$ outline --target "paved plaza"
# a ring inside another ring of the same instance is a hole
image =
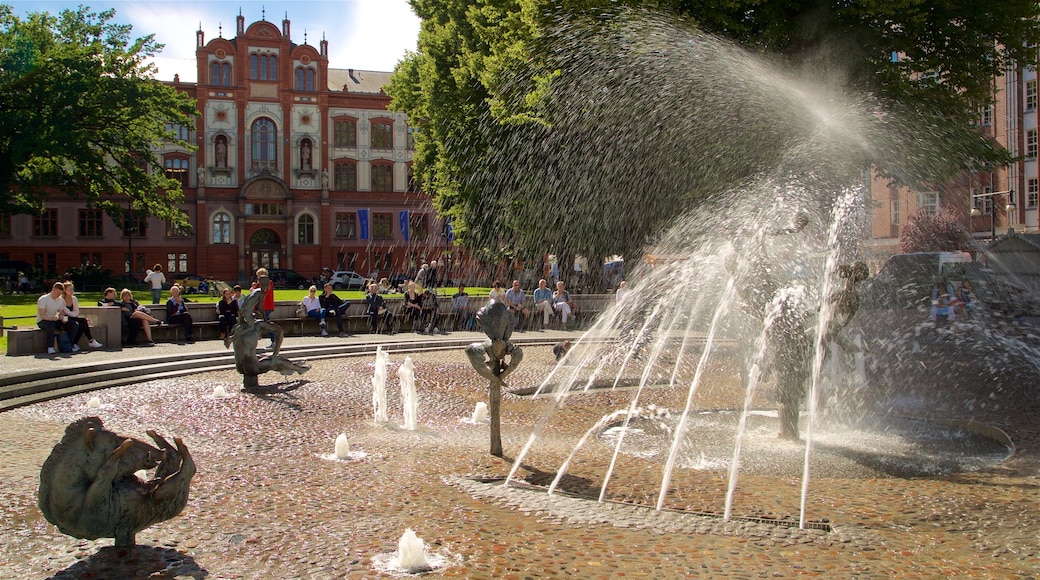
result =
[[[607,390],[571,397],[546,418],[549,399],[518,396],[509,392],[538,386],[556,364],[548,346],[532,345],[509,383],[501,411],[505,460],[488,455],[489,426],[470,420],[476,403],[487,400],[486,386],[459,351],[392,353],[388,376],[389,424],[375,424],[372,407],[373,356],[318,359],[304,376],[262,375],[260,394],[241,392],[241,377],[231,369],[88,392],[7,411],[0,418],[0,519],[0,578],[379,578],[405,575],[387,564],[408,527],[424,540],[438,566],[424,578],[996,578],[1040,578],[1040,426],[1037,401],[979,411],[975,418],[998,423],[1016,442],[1017,452],[1004,463],[978,471],[927,477],[824,474],[811,481],[806,519],[822,524],[818,530],[760,522],[798,518],[801,478],[749,474],[740,479],[731,522],[720,519],[728,480],[723,472],[678,470],[664,511],[653,510],[663,468],[659,462],[628,456],[619,458],[606,502],[595,501],[612,449],[596,440],[576,454],[557,494],[543,492],[580,437],[600,418],[628,404],[628,393]],[[36,506],[40,467],[70,421],[94,413],[117,433],[146,439],[145,429],[183,438],[198,464],[188,504],[179,517],[141,531],[133,549],[115,548],[111,539],[79,540],[64,535],[45,521]],[[210,350],[223,345],[210,341],[69,358],[9,357],[1,361],[4,372],[124,356],[167,355],[180,349]],[[397,369],[407,355],[413,359],[419,393],[417,431],[403,430]],[[541,438],[517,470],[522,488],[499,486],[534,428],[545,417]],[[644,402],[670,408],[682,407],[686,389],[660,388],[648,394]],[[334,441],[341,432],[349,437],[351,459],[334,460]],[[720,367],[706,381],[722,385],[733,379]],[[298,347],[320,339],[294,337],[288,344]],[[229,397],[214,397],[214,388],[223,386]],[[97,396],[101,407],[88,410],[88,400]],[[719,393],[717,406],[731,404]]]

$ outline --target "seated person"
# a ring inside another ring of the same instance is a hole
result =
[[[552,290],[547,287],[547,281],[544,279],[540,279],[538,288],[533,293],[534,308],[535,312],[541,312],[543,320],[543,328],[548,327],[553,313],[552,296]]]
[[[335,317],[338,331],[340,337],[350,336],[344,331],[343,320],[350,305],[348,301],[341,300],[337,295],[333,293],[333,286],[329,283],[324,283],[323,292],[319,297],[320,306],[325,310],[325,317]]]
[[[506,303],[515,320],[516,329],[522,329],[529,312],[525,306],[526,298],[518,280],[513,280],[511,288],[505,292]]]
[[[409,282],[408,288],[403,297],[403,309],[401,315],[410,320],[416,332],[421,332],[422,328],[419,322],[421,318],[422,309],[421,304],[422,296],[419,291],[419,285],[415,282]]]
[[[311,285],[308,290],[308,295],[303,298],[301,305],[306,317],[311,318],[315,318],[319,320],[320,336],[327,337],[328,335],[326,328],[326,311],[321,306],[320,301],[316,294],[317,290],[316,286]]]
[[[563,281],[557,281],[557,289],[553,294],[552,300],[553,304],[553,309],[561,313],[562,325],[566,326],[568,319],[576,309],[576,305],[571,298],[569,292],[565,289]]]
[[[130,326],[128,332],[127,344],[135,344],[131,338],[136,339],[136,334],[138,329],[143,330],[145,335],[148,346],[156,346],[151,335],[151,324],[162,326],[163,322],[154,317],[134,300],[132,293],[129,289],[124,288],[120,292],[120,300],[119,304],[125,316],[127,316],[130,322]]]
[[[168,324],[181,324],[185,330],[185,338],[187,343],[194,343],[193,326],[193,320],[186,307],[187,300],[181,297],[181,290],[179,286],[175,285],[170,288],[170,298],[166,301],[167,321]]]
[[[460,328],[468,330],[472,328],[472,312],[469,306],[469,295],[465,291],[465,285],[460,282],[457,293],[452,296],[451,307],[451,313],[456,330]]]
[[[963,307],[969,314],[974,312],[978,304],[978,299],[974,292],[971,284],[969,280],[964,280],[958,289],[957,294],[958,300],[962,303]]]
[[[121,329],[127,336],[125,344],[133,344],[136,340],[137,334],[140,329],[140,325],[136,323],[131,324],[131,317],[129,312],[125,309],[121,309]],[[105,289],[103,299],[98,301],[97,306],[109,306],[120,307],[121,303],[116,300],[116,288],[110,287]]]
[[[383,320],[388,330],[392,332],[393,314],[388,308],[384,299],[378,292],[378,286],[374,283],[369,285],[368,292],[365,297],[366,311],[370,319],[369,321],[372,334],[378,332],[378,327],[380,320]]]
[[[222,299],[217,302],[216,307],[218,314],[219,339],[224,339],[230,334],[237,321],[237,316],[240,309],[240,303],[235,299],[234,292],[231,288],[224,288]]]
[[[378,289],[380,294],[384,294],[388,293],[392,290],[388,279],[384,277],[379,282]]]
[[[426,334],[440,333],[439,324],[440,318],[439,305],[438,300],[436,295],[428,289],[422,292],[421,309],[421,317],[420,326]]]
[[[37,309],[36,320],[37,326],[45,331],[45,342],[48,354],[53,354],[57,352],[55,346],[55,340],[57,332],[64,332],[71,340],[78,330],[78,325],[74,319],[70,318],[64,298],[65,286],[62,282],[55,282],[50,292],[41,296],[37,301]]]

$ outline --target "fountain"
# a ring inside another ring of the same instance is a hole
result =
[[[414,365],[410,357],[406,357],[398,371],[400,382],[403,413],[403,421],[402,425],[404,429],[412,431],[417,430],[417,393],[415,381],[415,374]]]
[[[101,402],[99,396],[94,396],[89,399],[87,405],[88,409],[95,410],[101,408]]]
[[[471,417],[471,421],[474,423],[488,422],[489,413],[487,404],[481,401],[476,403],[474,410]]]
[[[738,408],[729,447],[733,449],[724,517],[730,519],[750,422],[773,425],[775,450],[799,449],[801,473],[799,526],[806,525],[816,431],[868,424],[890,430],[891,422],[863,419],[907,411],[893,407],[890,394],[902,386],[878,380],[907,380],[871,371],[901,364],[887,340],[894,327],[871,326],[880,319],[860,242],[867,237],[872,207],[863,179],[867,159],[899,166],[891,148],[890,119],[879,123],[871,105],[837,93],[831,86],[795,76],[719,40],[686,31],[663,18],[639,16],[612,20],[610,29],[571,23],[548,41],[552,67],[563,71],[547,113],[548,126],[487,128],[496,153],[470,185],[506,209],[517,205],[539,211],[566,199],[568,211],[545,216],[544,231],[580,231],[585,216],[593,215],[601,231],[625,231],[625,221],[679,213],[657,238],[641,266],[626,263],[630,292],[645,299],[624,301],[602,316],[588,336],[622,334],[620,343],[588,343],[570,367],[557,367],[535,393],[553,393],[553,401],[515,460],[507,480],[512,483],[561,402],[600,383],[634,385],[627,408],[618,410],[612,455],[601,482],[600,499],[605,497],[637,410],[662,389],[684,391],[669,427],[655,509],[666,509],[676,469],[698,453],[696,443],[718,402]],[[570,459],[558,468],[550,491],[565,477]],[[945,377],[928,377],[927,385],[939,387]],[[589,144],[593,135],[596,145],[575,150],[573,143]],[[718,367],[733,368],[733,374],[721,376]],[[863,315],[862,296],[872,312]]]
[[[386,390],[387,368],[388,359],[389,355],[387,351],[383,350],[382,346],[378,346],[376,352],[375,368],[372,380],[373,386],[373,401],[374,419],[376,423],[385,423],[388,421],[387,410],[387,397]]]
[[[350,446],[346,433],[342,433],[335,439],[335,457],[339,460],[345,460],[350,458]]]
[[[425,543],[415,533],[411,528],[407,528],[401,537],[398,543],[397,560],[399,567],[410,572],[420,572],[430,570],[430,565],[427,560]]]

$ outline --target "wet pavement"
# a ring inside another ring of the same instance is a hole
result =
[[[407,355],[392,353],[388,375],[389,424],[374,424],[372,405],[373,356],[313,361],[313,369],[301,376],[262,375],[260,393],[242,393],[240,376],[232,371],[205,372],[192,377],[152,381],[73,396],[8,411],[0,415],[0,578],[378,578],[404,575],[382,566],[407,528],[412,528],[444,565],[424,577],[479,578],[795,578],[1040,578],[1040,429],[1036,404],[997,409],[992,417],[1016,440],[1016,455],[998,465],[977,471],[909,478],[876,473],[825,473],[811,480],[805,516],[812,529],[798,529],[801,479],[749,473],[739,479],[731,521],[722,520],[727,481],[725,472],[677,469],[664,511],[654,510],[663,467],[657,460],[620,455],[604,503],[595,502],[612,449],[594,440],[576,453],[556,495],[542,491],[583,434],[602,417],[628,404],[627,393],[603,390],[569,398],[549,416],[550,399],[503,396],[502,430],[506,461],[489,455],[489,426],[469,420],[476,403],[487,399],[486,386],[459,351],[412,354],[419,396],[417,431],[403,430],[397,369]],[[187,506],[179,517],[141,531],[134,549],[115,548],[111,539],[91,541],[67,537],[45,521],[36,506],[40,467],[69,421],[94,413],[117,433],[144,438],[146,429],[184,438],[198,465]],[[537,387],[555,364],[548,346],[529,346],[519,370],[509,380],[509,390]],[[540,438],[517,473],[523,488],[502,489],[500,483],[538,422],[545,421]],[[646,395],[645,403],[681,409],[686,391],[661,387]],[[349,460],[332,459],[335,438],[345,432],[352,452]],[[148,350],[213,349],[212,343],[160,346]],[[732,403],[720,388],[706,404],[724,407]],[[27,365],[63,364],[61,360],[21,357]],[[97,359],[128,354],[95,352],[74,359]],[[726,383],[725,369],[716,369],[708,381]],[[88,400],[97,395],[102,406],[88,410]],[[231,396],[214,397],[218,385]]]

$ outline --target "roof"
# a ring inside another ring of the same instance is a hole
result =
[[[987,249],[992,251],[1007,243],[1012,243],[1012,240],[1017,240],[1025,243],[1039,250],[1040,250],[1040,234],[1025,234],[1013,233],[1002,237],[993,242]]]
[[[385,84],[389,84],[391,72],[367,71],[355,69],[336,69],[329,67],[328,72],[328,87],[330,91],[341,91],[361,93],[379,94]]]

